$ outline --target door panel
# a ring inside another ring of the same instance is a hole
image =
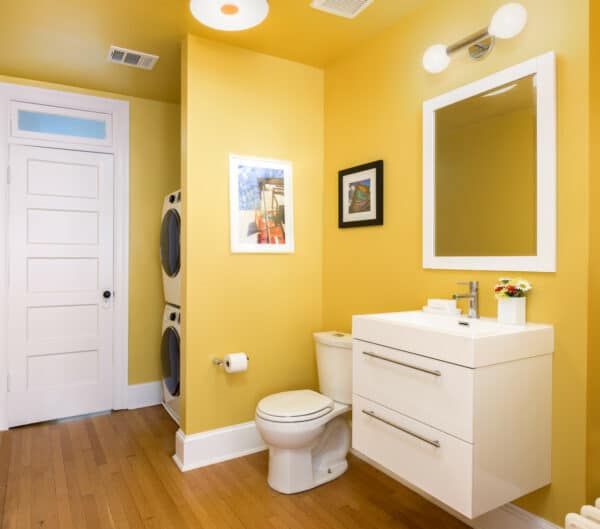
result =
[[[44,258],[30,257],[27,261],[27,283],[29,292],[83,292],[99,289],[99,263],[97,258]]]
[[[86,305],[49,306],[41,307],[29,307],[27,313],[27,337],[28,343],[38,340],[42,341],[61,340],[67,335],[71,335],[72,339],[93,338],[98,337],[98,318],[99,314],[98,305]]]
[[[33,160],[28,163],[27,190],[29,195],[34,195],[81,198],[98,198],[98,167],[94,165],[84,166],[65,163],[52,163]]]
[[[98,244],[98,225],[99,221],[97,212],[41,209],[29,209],[27,217],[28,233],[27,242],[31,244]]]
[[[12,146],[10,151],[9,242],[9,425],[13,426],[106,410],[112,408],[113,302],[102,297],[102,291],[113,289],[113,155],[24,146]]]

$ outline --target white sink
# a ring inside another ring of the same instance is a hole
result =
[[[549,325],[533,324],[518,326],[500,324],[497,320],[488,318],[470,319],[464,316],[448,316],[431,314],[420,311],[353,316],[353,337],[359,340],[386,346],[473,368],[496,364],[553,352],[553,327]]]

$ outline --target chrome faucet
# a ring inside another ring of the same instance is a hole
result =
[[[478,281],[471,281],[467,282],[460,282],[456,284],[461,285],[465,285],[469,287],[469,294],[454,294],[452,298],[456,300],[465,299],[469,299],[469,307],[468,316],[469,318],[478,319],[479,317],[479,302],[478,297],[479,289],[479,285]]]

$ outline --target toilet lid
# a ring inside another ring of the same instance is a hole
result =
[[[330,398],[310,390],[299,390],[279,393],[271,395],[262,399],[258,404],[257,411],[263,416],[284,419],[295,419],[299,421],[313,419],[327,413],[333,409],[333,400]]]

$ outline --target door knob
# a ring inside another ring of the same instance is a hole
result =
[[[107,300],[110,298],[111,298],[112,294],[111,291],[107,290],[106,289],[103,293],[103,298]]]

